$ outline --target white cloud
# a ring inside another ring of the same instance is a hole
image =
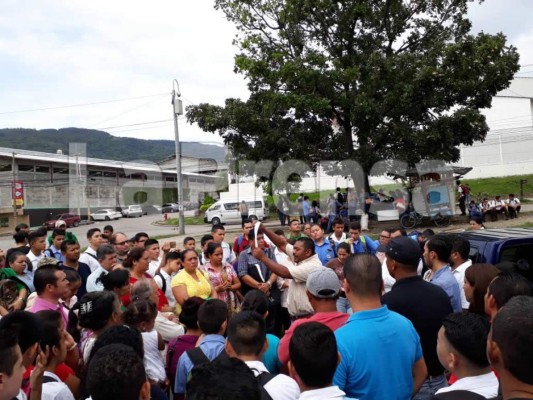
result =
[[[179,79],[184,104],[206,102],[220,104],[228,97],[248,97],[244,77],[233,73],[233,59],[237,49],[231,45],[237,29],[220,12],[213,9],[213,1],[162,0],[150,3],[132,0],[94,1],[70,0],[5,0],[0,3],[0,61],[2,68],[0,79],[0,127],[57,128],[71,126],[94,128],[128,125],[171,118],[170,94],[173,78]],[[491,33],[502,31],[508,34],[509,41],[520,49],[523,64],[533,62],[532,48],[533,36],[528,19],[533,9],[532,0],[487,0],[481,5],[473,4],[470,13],[474,31],[484,30]],[[111,129],[112,134],[132,137],[173,139],[173,126],[170,122]],[[162,93],[163,96],[83,107],[27,113],[5,114],[1,112],[77,104],[148,95]],[[218,136],[206,133],[187,123],[180,117],[180,137],[186,140],[221,140]]]

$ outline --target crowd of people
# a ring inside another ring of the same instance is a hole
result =
[[[524,262],[498,265],[474,264],[469,260],[470,243],[459,235],[436,234],[430,229],[409,237],[403,229],[384,229],[376,240],[362,233],[360,223],[354,219],[345,233],[345,221],[337,216],[331,222],[331,234],[326,234],[320,224],[310,222],[307,227],[297,219],[289,221],[289,232],[271,230],[244,218],[241,234],[229,245],[223,225],[213,225],[211,233],[200,238],[186,237],[182,243],[160,242],[141,231],[130,238],[109,226],[87,230],[88,247],[82,251],[77,239],[60,222],[50,235],[43,228],[33,231],[19,224],[0,270],[0,399],[238,399],[359,399],[363,400],[404,399],[533,399],[533,285],[523,274],[528,267]]]
[[[283,195],[279,195],[276,205],[279,221],[282,226],[291,224],[291,216],[295,216],[300,224],[316,224],[321,226],[326,233],[331,233],[334,227],[333,223],[335,219],[341,219],[350,222],[357,219],[363,214],[374,213],[380,210],[397,210],[400,216],[407,211],[407,193],[400,189],[393,190],[386,194],[382,188],[376,193],[367,193],[363,190],[358,192],[352,188],[346,188],[343,192],[340,188],[336,188],[336,192],[329,195],[323,202],[321,210],[320,203],[316,200],[312,200],[303,193],[300,193],[295,203],[290,201],[288,197]]]

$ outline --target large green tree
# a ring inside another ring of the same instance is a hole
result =
[[[219,133],[239,157],[257,160],[268,158],[273,160],[302,159],[314,164],[321,159],[340,160],[357,160],[368,176],[375,162],[386,159],[401,160],[412,166],[424,159],[437,159],[449,162],[457,161],[460,155],[458,146],[484,140],[489,127],[479,109],[490,107],[493,95],[507,87],[519,67],[517,49],[507,44],[504,34],[471,33],[471,24],[466,15],[470,0],[215,0],[215,4],[240,31],[234,43],[240,48],[235,58],[235,71],[246,76],[251,96],[246,102],[228,98],[225,107],[202,104],[190,107],[187,114],[189,121],[198,123],[204,130]]]

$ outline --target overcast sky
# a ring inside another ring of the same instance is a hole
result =
[[[220,11],[215,11],[211,0],[161,0],[150,3],[137,1],[25,0],[1,0],[0,7],[0,127],[50,128],[75,127],[102,129],[115,135],[151,139],[174,139],[171,102],[172,79],[178,79],[184,105],[206,102],[222,105],[227,97],[247,97],[246,83],[242,76],[233,73],[233,57],[236,51],[231,42],[237,32]],[[504,32],[511,43],[519,49],[524,72],[533,71],[533,25],[529,22],[533,9],[533,0],[486,0],[482,5],[472,4],[470,14],[476,32],[483,30],[489,33]],[[220,141],[219,137],[187,124],[183,116],[179,118],[180,139],[187,141]],[[45,108],[55,109],[27,111]]]

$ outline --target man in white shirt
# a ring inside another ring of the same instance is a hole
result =
[[[288,291],[288,309],[291,317],[295,319],[313,314],[314,311],[307,297],[306,286],[307,278],[310,272],[323,266],[315,251],[315,244],[310,238],[304,237],[300,238],[292,245],[288,243],[287,239],[274,233],[266,228],[261,224],[259,228],[259,232],[267,236],[279,250],[287,254],[292,264],[281,265],[269,258],[262,249],[257,248],[252,251],[254,257],[258,260],[264,263],[267,268],[279,277],[286,279],[291,279]]]
[[[444,367],[455,375],[459,379],[449,387],[439,389],[436,393],[436,399],[439,394],[460,390],[472,392],[487,398],[497,397],[499,384],[495,374],[491,371],[486,351],[487,339],[490,328],[490,324],[486,318],[474,313],[453,313],[444,319],[443,325],[438,334],[437,345],[437,354],[440,362]]]
[[[308,322],[297,327],[292,335],[289,347],[290,359],[288,363],[289,374],[298,384],[302,392],[299,398],[301,400],[347,400],[345,393],[337,386],[333,385],[333,377],[340,358],[337,348],[336,340],[333,331],[325,325],[318,322]]]
[[[333,226],[333,234],[329,235],[327,239],[334,247],[335,253],[339,244],[345,242],[347,238],[346,232],[344,232],[345,227],[344,222],[341,218],[335,218],[332,224]]]
[[[232,264],[236,258],[235,254],[229,244],[224,241],[225,235],[225,229],[223,225],[219,224],[220,225],[213,225],[211,230],[211,234],[213,237],[214,242],[221,244],[223,251],[223,261],[222,259],[223,264],[228,264],[226,263]]]
[[[67,343],[70,336],[65,329],[62,318],[57,311],[49,310],[40,311],[36,314],[41,322],[41,334],[40,345],[42,349],[49,349],[49,353],[43,378],[42,391],[41,399],[60,400],[74,400],[74,396],[66,384],[57,376],[55,372],[58,365],[65,362],[67,353]]]
[[[102,274],[108,274],[113,268],[116,264],[116,253],[111,245],[102,245],[98,247],[96,252],[96,256],[98,260],[98,268],[95,269],[87,279],[87,283],[86,286],[87,292],[102,291],[104,290],[103,284],[99,280]]]
[[[171,280],[176,274],[179,270],[181,265],[180,254],[178,251],[170,251],[166,256],[166,262],[164,266],[155,274],[154,279],[157,285],[163,292],[167,298],[169,302],[169,307],[170,305],[173,309],[176,305],[176,301],[172,293]]]
[[[92,273],[99,268],[100,264],[98,261],[96,251],[100,245],[104,244],[104,240],[102,238],[101,232],[99,228],[92,228],[87,231],[87,238],[89,245],[87,249],[80,255],[79,261],[88,265]]]
[[[470,250],[470,244],[468,240],[459,236],[454,241],[450,258],[450,265],[452,273],[459,285],[461,298],[462,309],[467,311],[469,307],[469,303],[466,299],[464,289],[465,270],[472,265],[472,261],[468,258]]]
[[[242,311],[236,315],[229,321],[227,333],[226,351],[229,356],[237,358],[246,363],[253,372],[260,384],[273,400],[295,400],[299,398],[300,392],[298,385],[293,379],[288,376],[283,374],[279,374],[275,376],[271,375],[261,360],[268,347],[268,342],[266,336],[266,323],[263,317],[255,311]]]

